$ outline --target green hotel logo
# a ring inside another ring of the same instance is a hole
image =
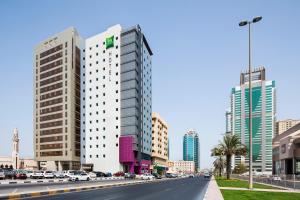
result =
[[[106,49],[113,47],[114,47],[114,36],[113,36],[106,38]]]

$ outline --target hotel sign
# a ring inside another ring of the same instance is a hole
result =
[[[113,36],[106,38],[106,49],[113,47],[114,47],[114,36]]]

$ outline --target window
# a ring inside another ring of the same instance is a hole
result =
[[[103,158],[105,158],[105,154],[103,154]]]

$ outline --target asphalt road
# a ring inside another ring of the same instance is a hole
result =
[[[46,183],[32,183],[18,184],[14,184],[0,185],[0,194],[19,193],[34,191],[34,192],[39,191],[43,191],[51,189],[58,189],[74,187],[81,186],[85,186],[92,185],[96,183],[110,183],[119,182],[123,182],[126,180],[99,180],[95,181],[91,181],[85,182],[87,181],[73,182],[66,182]],[[127,180],[125,181],[129,181],[131,180]]]
[[[189,178],[177,179],[166,181],[156,182],[152,182],[141,184],[126,186],[114,187],[102,189],[98,189],[87,191],[69,193],[65,193],[53,196],[49,196],[33,198],[30,199],[49,200],[109,200],[200,200],[204,197],[209,181],[204,179],[203,177],[197,177],[193,178]]]

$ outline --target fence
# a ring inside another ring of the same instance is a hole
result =
[[[271,185],[284,187],[294,189],[300,189],[300,175],[286,175],[270,176],[263,175],[259,176],[253,176],[253,181],[255,182],[269,184]],[[248,180],[249,180],[249,178],[248,176],[238,175],[233,174],[232,177],[237,179]]]

